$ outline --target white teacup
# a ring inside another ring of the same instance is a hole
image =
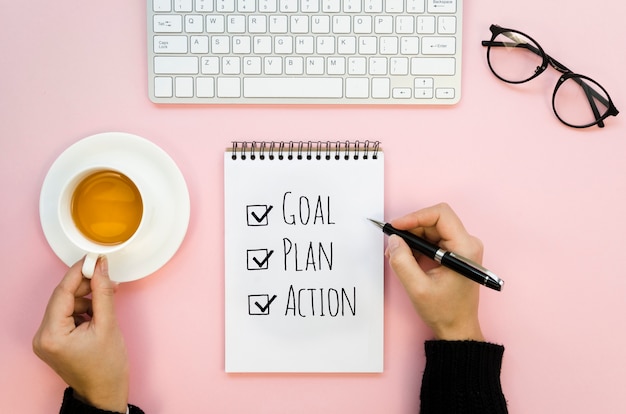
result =
[[[59,201],[59,221],[66,236],[76,247],[86,253],[82,269],[83,275],[88,278],[92,277],[99,257],[121,251],[140,235],[151,215],[152,209],[139,180],[111,167],[105,166],[93,166],[74,174],[63,187]]]

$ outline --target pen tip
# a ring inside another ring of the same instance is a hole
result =
[[[384,226],[384,223],[381,222],[370,218],[367,219],[369,220],[376,225],[381,228],[385,227]]]

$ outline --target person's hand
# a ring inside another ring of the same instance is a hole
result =
[[[114,306],[114,295],[118,286],[109,279],[107,259],[101,257],[91,280],[86,279],[81,275],[82,260],[71,267],[53,293],[48,304],[41,324],[33,340],[33,351],[46,363],[73,389],[75,397],[97,408],[110,411],[125,413],[127,408],[129,383],[129,367],[124,339],[117,323]],[[91,299],[85,297],[91,293]]]
[[[392,268],[404,286],[415,308],[422,319],[433,331],[436,339],[445,340],[469,340],[484,341],[478,318],[479,292],[480,285],[464,277],[445,267],[439,265],[428,257],[416,253],[398,236],[392,235],[388,240],[386,253]],[[446,250],[455,252],[481,265],[483,249],[481,241],[467,233],[461,221],[447,204],[440,204],[408,214],[389,223],[398,230],[407,230],[436,244]]]

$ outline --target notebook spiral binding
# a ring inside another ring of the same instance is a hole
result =
[[[295,159],[300,160],[304,159],[311,160],[329,160],[333,159],[338,160],[342,158],[346,160],[352,159],[357,160],[377,159],[380,149],[380,141],[351,141],[348,140],[344,141],[233,141],[231,151],[233,160],[254,160],[258,159],[263,160],[267,159],[272,160],[276,159],[281,160],[287,159],[291,160]]]

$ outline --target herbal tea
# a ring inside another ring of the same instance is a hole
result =
[[[84,236],[94,242],[102,244],[113,245],[122,243],[129,239],[136,231],[141,223],[143,212],[143,204],[141,195],[135,184],[126,176],[118,172],[110,170],[101,170],[87,176],[78,184],[73,193],[71,204],[71,215],[76,226]]]

